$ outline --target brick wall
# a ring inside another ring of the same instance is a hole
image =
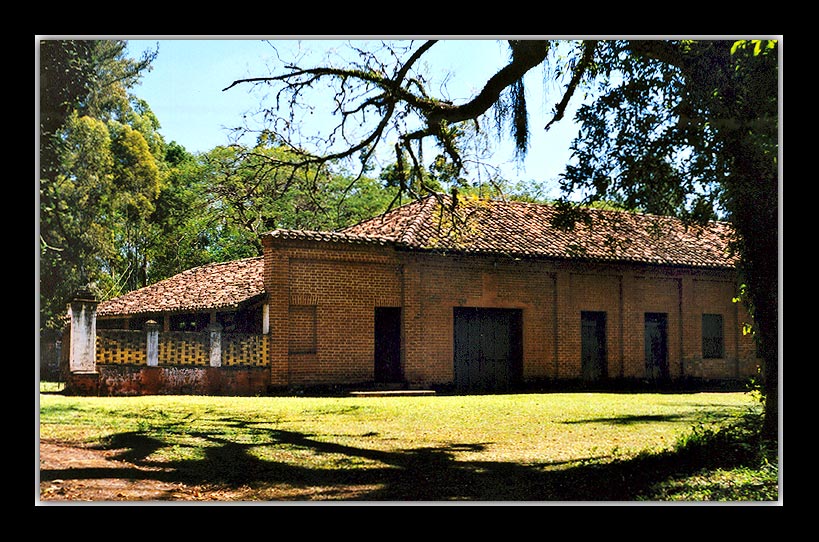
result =
[[[271,383],[282,386],[365,383],[373,380],[374,307],[402,307],[402,369],[406,381],[413,387],[451,384],[454,377],[453,307],[475,307],[521,309],[523,316],[523,376],[526,381],[581,378],[581,311],[605,311],[608,377],[640,380],[646,377],[644,340],[645,312],[666,314],[669,376],[674,380],[682,377],[715,378],[742,378],[755,374],[757,361],[752,341],[740,331],[748,316],[740,304],[731,302],[737,291],[731,271],[679,269],[657,266],[568,262],[535,262],[502,257],[452,256],[396,251],[388,246],[265,239],[265,279],[270,299],[270,343]],[[724,359],[702,358],[702,313],[723,315],[725,348]]]
[[[413,283],[405,286],[405,298],[411,306],[416,307],[412,315],[414,321],[412,330],[406,330],[408,344],[404,369],[407,380],[418,385],[449,384],[454,378],[454,343],[453,339],[454,319],[454,307],[473,307],[519,309],[523,312],[523,379],[541,378],[548,375],[550,368],[548,351],[553,348],[553,315],[550,309],[554,279],[536,265],[528,262],[514,262],[507,259],[489,259],[452,256],[418,255],[406,255],[403,259],[405,269],[412,269]]]
[[[271,383],[275,386],[300,386],[365,383],[374,380],[374,307],[401,307],[401,270],[394,252],[384,247],[306,242],[277,242],[273,245],[268,238],[265,242],[266,263],[270,262],[272,269],[266,269],[266,287],[270,293],[270,337]]]

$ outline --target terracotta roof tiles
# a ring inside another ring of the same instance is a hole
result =
[[[335,232],[304,230],[294,230],[278,229],[270,232],[265,235],[275,239],[286,239],[321,242],[331,242],[353,244],[368,244],[385,245],[394,243],[392,238],[382,237],[375,235]]]
[[[460,199],[455,214],[451,214],[451,199],[445,196],[440,203],[434,196],[398,208],[343,230],[342,234],[358,236],[363,235],[390,240],[398,247],[415,250],[467,253],[504,254],[511,256],[634,262],[701,267],[735,267],[736,259],[726,250],[732,230],[728,223],[712,222],[705,226],[687,225],[677,218],[635,213],[587,209],[590,223],[577,222],[573,230],[567,231],[552,225],[559,211],[555,206],[512,201]]]
[[[730,224],[715,221],[703,227],[685,224],[678,219],[653,215],[588,209],[589,222],[579,222],[569,231],[553,226],[558,211],[554,206],[510,201],[459,199],[454,214],[450,213],[452,201],[449,197],[438,198],[431,196],[391,210],[384,214],[337,232],[298,230],[275,230],[265,235],[275,239],[387,246],[407,250],[470,254],[500,254],[515,257],[547,258],[629,262],[698,267],[731,268],[736,266],[736,259],[727,249],[732,230]],[[235,308],[239,304],[264,294],[262,256],[229,262],[206,265],[191,269],[157,283],[101,303],[98,308],[98,315],[128,315],[172,311],[191,311]]]
[[[254,257],[223,263],[215,263],[193,268],[156,283],[100,303],[97,312],[100,316],[131,315],[162,312],[193,312],[202,310],[225,309],[235,308],[241,303],[264,294],[263,273],[263,257]]]

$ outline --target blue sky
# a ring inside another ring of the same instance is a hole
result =
[[[134,89],[135,95],[147,101],[161,124],[160,131],[167,141],[176,141],[192,152],[203,152],[228,142],[228,128],[241,125],[245,114],[256,112],[263,100],[263,94],[250,85],[241,85],[225,92],[221,90],[237,79],[268,75],[274,71],[282,72],[282,64],[271,44],[255,39],[128,39],[130,56],[137,57],[146,49],[160,46],[153,70],[144,75],[141,85]],[[539,67],[526,76],[527,100],[533,137],[527,159],[521,168],[515,167],[511,145],[505,145],[498,150],[493,161],[509,180],[536,180],[543,183],[550,196],[557,196],[555,179],[570,158],[569,146],[577,130],[569,115],[547,132],[542,129],[551,117],[542,111],[549,111],[560,98],[559,89],[553,85],[547,97],[543,91],[543,74]],[[469,99],[480,87],[507,59],[507,47],[494,39],[468,40],[444,40],[429,51],[430,74],[442,80],[447,72],[451,72],[447,85],[451,99],[456,103]],[[273,43],[281,52],[299,46],[323,52],[339,42],[326,40],[281,40]]]

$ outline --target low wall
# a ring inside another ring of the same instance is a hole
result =
[[[262,367],[202,367],[158,366],[98,365],[96,374],[71,374],[66,385],[66,393],[72,395],[127,396],[150,395],[225,395],[248,396],[263,394],[267,392],[269,381],[269,370]]]
[[[268,361],[269,335],[222,332],[221,326],[212,326],[201,332],[160,332],[155,322],[149,322],[145,330],[94,330],[94,349],[87,355],[92,359],[87,370],[67,372],[65,393],[73,395],[126,396],[143,395],[173,395],[177,394],[246,396],[266,393],[271,381]]]

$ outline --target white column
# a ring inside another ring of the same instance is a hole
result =
[[[210,367],[221,367],[221,360],[222,356],[221,349],[222,327],[219,323],[214,323],[208,327],[210,334]]]
[[[147,352],[147,366],[158,366],[158,342],[159,324],[153,320],[148,320],[145,327],[147,334],[147,344],[146,348]]]

